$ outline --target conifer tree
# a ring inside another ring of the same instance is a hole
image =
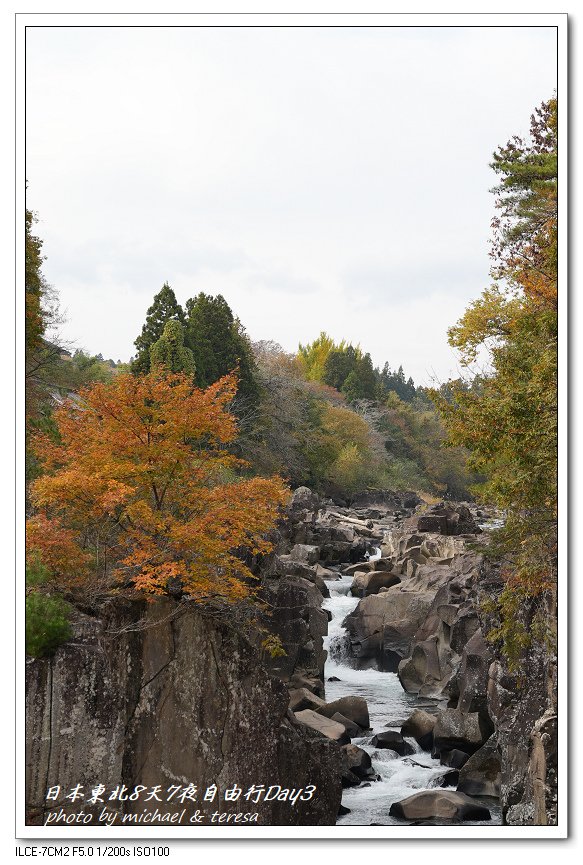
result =
[[[162,367],[174,373],[182,372],[186,374],[195,375],[195,365],[192,351],[184,345],[184,329],[181,323],[175,320],[171,320],[166,323],[162,336],[152,346],[150,350],[150,362],[152,370]]]
[[[196,382],[201,387],[207,387],[236,369],[239,381],[238,394],[253,401],[259,395],[254,373],[255,365],[250,344],[238,319],[235,318],[225,298],[221,294],[214,297],[200,292],[197,297],[189,299],[186,304],[187,314],[185,344],[192,350],[196,371]]]
[[[150,349],[162,336],[165,325],[169,320],[174,320],[184,324],[184,313],[177,301],[174,292],[168,283],[164,283],[163,287],[155,297],[147,313],[146,321],[142,328],[142,332],[137,338],[134,343],[138,351],[137,355],[132,364],[132,373],[137,374],[144,374],[150,371]]]

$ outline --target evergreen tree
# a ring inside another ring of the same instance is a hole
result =
[[[145,374],[150,371],[150,348],[162,337],[165,325],[169,320],[174,320],[184,324],[184,313],[177,301],[174,292],[168,284],[165,282],[160,292],[155,296],[152,304],[148,310],[146,320],[141,333],[137,338],[134,343],[138,351],[137,355],[132,364],[132,373],[137,374]]]
[[[192,350],[195,366],[197,384],[201,387],[208,387],[220,378],[236,369],[239,381],[238,395],[254,402],[258,396],[258,388],[255,377],[255,363],[249,341],[239,320],[234,317],[231,309],[222,295],[215,297],[201,293],[195,298],[189,299],[186,305],[187,315],[185,344]]]
[[[324,383],[341,391],[346,380],[350,374],[355,368],[358,357],[358,352],[351,344],[345,348],[338,348],[331,350],[326,359],[324,365],[323,379]]]
[[[175,320],[171,320],[166,323],[162,336],[152,346],[150,350],[151,369],[162,367],[174,373],[182,372],[186,374],[194,375],[195,371],[194,357],[192,351],[184,345],[184,329],[181,323]]]

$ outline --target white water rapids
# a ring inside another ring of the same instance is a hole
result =
[[[375,669],[358,670],[350,665],[350,657],[346,655],[347,639],[346,630],[342,624],[346,616],[356,608],[359,598],[350,595],[353,576],[347,576],[335,581],[326,581],[331,596],[323,601],[323,608],[330,611],[332,617],[324,643],[329,655],[325,667],[325,692],[327,702],[346,696],[361,696],[367,701],[372,731],[363,737],[352,739],[352,743],[362,748],[371,755],[373,769],[382,779],[343,790],[342,804],[351,812],[338,818],[338,825],[403,825],[403,822],[389,816],[390,805],[413,794],[434,786],[436,780],[448,772],[448,767],[442,765],[412,739],[406,739],[416,751],[413,755],[401,757],[390,749],[377,749],[370,744],[373,735],[389,728],[398,731],[415,707],[435,708],[437,702],[425,700],[404,691],[395,673],[381,672]],[[491,803],[485,803],[492,811],[492,824],[497,823],[497,809]],[[329,681],[329,677],[337,677],[340,681]]]

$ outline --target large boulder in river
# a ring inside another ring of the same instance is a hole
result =
[[[353,596],[364,597],[378,593],[381,588],[389,588],[401,582],[401,577],[396,573],[389,571],[378,571],[374,570],[369,572],[355,572],[354,579],[350,591]]]
[[[353,744],[342,745],[343,786],[355,786],[363,781],[370,780],[376,777],[372,764],[371,758],[369,754],[361,748]]]
[[[435,717],[420,709],[416,708],[402,726],[401,731],[401,736],[414,738],[423,750],[431,751],[433,745],[433,732],[436,722]]]
[[[355,723],[363,729],[369,729],[370,725],[367,702],[364,698],[356,696],[346,696],[319,707],[317,711],[321,714],[331,718],[336,713],[340,713]]]
[[[395,752],[401,756],[406,756],[414,753],[413,747],[403,739],[403,737],[398,731],[388,730],[379,733],[373,736],[371,743],[375,748],[384,749],[389,749]]]
[[[437,819],[445,821],[490,820],[491,816],[490,811],[484,806],[477,803],[465,794],[453,791],[441,790],[427,790],[413,795],[391,805],[389,815],[400,819],[411,820]]]
[[[457,790],[471,796],[485,796],[498,797],[500,793],[500,784],[501,766],[500,755],[497,749],[495,736],[492,736],[482,747],[467,760],[460,772]]]
[[[363,598],[354,611],[344,621],[350,637],[352,653],[359,661],[374,660],[382,670],[396,672],[399,662],[409,654],[413,637],[427,614],[434,596],[433,592],[399,591],[400,586],[395,586],[382,593]]]
[[[470,755],[480,749],[490,736],[493,730],[491,722],[480,713],[464,713],[457,709],[446,709],[438,712],[437,719],[434,729],[434,749],[436,754],[454,749],[458,749]]]

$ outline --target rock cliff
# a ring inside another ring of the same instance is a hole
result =
[[[341,797],[342,752],[334,743],[296,723],[288,709],[289,696],[286,687],[265,670],[256,650],[227,624],[204,616],[194,604],[165,600],[150,604],[117,598],[106,603],[97,617],[78,615],[74,638],[59,649],[53,659],[27,661],[27,811],[29,824],[43,823],[47,814],[46,790],[59,784],[61,790],[58,800],[47,803],[66,812],[79,811],[79,803],[66,802],[65,794],[80,783],[86,792],[102,783],[109,790],[123,784],[130,790],[138,783],[150,787],[195,784],[200,792],[196,802],[186,801],[186,822],[197,807],[225,812],[258,812],[258,825],[334,825]],[[243,800],[200,805],[205,790],[215,783],[221,791],[237,783],[244,791],[253,784],[297,789],[315,784],[316,792],[309,801],[268,801],[255,805]],[[107,807],[126,813],[144,808],[144,802],[113,801]],[[160,810],[176,810],[176,805],[156,804]],[[97,814],[103,805],[83,808]]]

